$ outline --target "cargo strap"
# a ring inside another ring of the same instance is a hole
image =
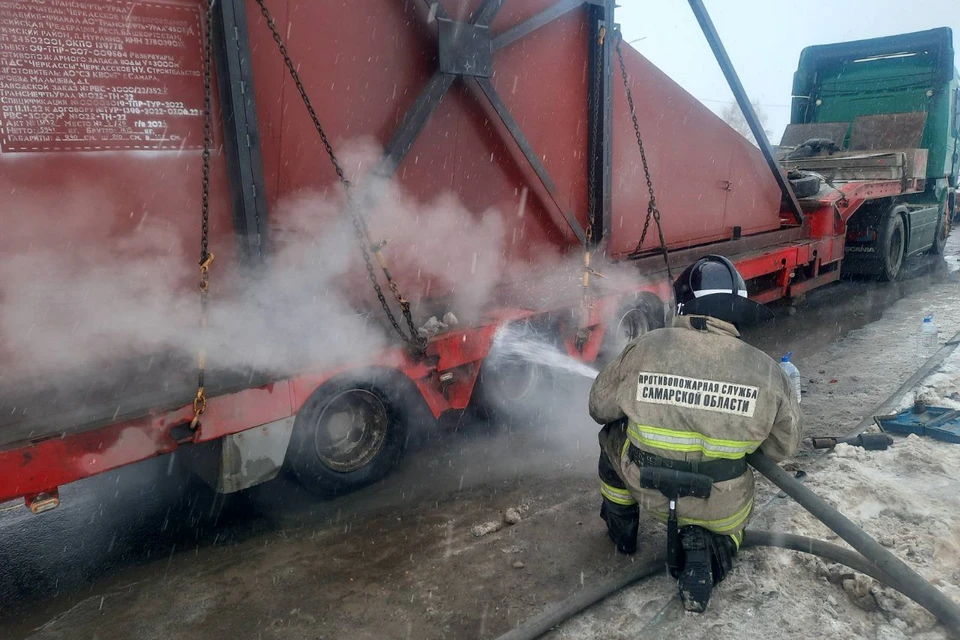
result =
[[[264,0],[255,0],[258,5],[303,103],[320,138],[326,152],[346,195],[346,209],[354,229],[369,278],[386,316],[394,330],[408,346],[412,355],[418,358],[423,355],[426,348],[426,340],[420,336],[413,320],[408,300],[402,294],[388,267],[382,251],[385,242],[373,243],[370,238],[368,227],[351,192],[352,185],[346,176],[300,78],[297,69],[289,54],[270,12],[266,6]],[[403,330],[388,303],[377,278],[371,257],[371,252],[383,272],[389,288],[400,309],[408,329],[408,333]]]
[[[687,473],[701,474],[707,476],[714,482],[722,482],[741,477],[747,470],[747,464],[744,456],[736,460],[727,459],[720,459],[700,461],[687,461],[670,459],[642,450],[631,444],[629,448],[629,460],[642,467],[655,467],[669,469]]]
[[[643,245],[652,219],[656,224],[660,244],[659,248],[665,262],[668,278],[672,282],[673,278],[667,245],[661,223],[661,216],[657,203],[651,176],[640,131],[634,102],[622,53],[622,33],[618,27],[615,33],[615,47],[627,99],[644,172],[649,198],[646,218],[639,242],[629,257],[637,257],[641,254]]]

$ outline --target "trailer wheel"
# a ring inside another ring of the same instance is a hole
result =
[[[323,385],[310,396],[297,415],[287,456],[289,465],[300,482],[311,491],[325,497],[345,494],[380,480],[395,466],[401,456],[408,429],[408,421],[399,397],[397,385],[388,379],[371,381],[333,380]]]
[[[496,343],[481,365],[471,402],[472,410],[478,418],[492,425],[523,423],[534,419],[537,407],[534,401],[553,378],[551,371],[545,366],[533,361],[520,354],[499,350]],[[555,333],[548,328],[524,324],[516,327],[515,333],[520,339],[529,338],[531,345],[541,344],[549,345],[555,342]]]
[[[880,280],[888,282],[893,281],[899,276],[904,258],[906,246],[906,229],[904,220],[897,209],[885,215],[882,224],[882,230],[878,240],[877,247],[880,258],[880,265],[878,276]]]
[[[608,362],[617,357],[627,345],[635,339],[654,329],[663,328],[666,323],[664,304],[656,296],[648,295],[642,295],[623,305],[608,326],[600,353],[600,360],[604,363]]]

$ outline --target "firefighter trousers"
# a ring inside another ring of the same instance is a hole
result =
[[[625,423],[610,423],[602,429],[599,436],[601,450],[598,465],[602,502],[600,514],[607,526],[609,536],[614,542],[618,551],[630,555],[636,551],[639,520],[639,504],[628,488],[620,472],[620,463],[624,449],[629,445]],[[714,582],[720,582],[732,567],[732,559],[736,554],[743,536],[742,531],[733,535],[716,534],[700,527],[687,526],[682,529],[699,529],[705,537],[711,555]]]

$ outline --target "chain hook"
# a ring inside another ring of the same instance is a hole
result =
[[[193,402],[193,406],[194,416],[191,421],[190,426],[190,430],[194,430],[199,426],[200,416],[206,411],[207,400],[204,389],[203,387],[199,387]]]

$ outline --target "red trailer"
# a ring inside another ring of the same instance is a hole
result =
[[[522,402],[525,386],[483,367],[498,328],[511,323],[533,326],[588,362],[669,318],[672,304],[662,248],[674,270],[709,252],[734,258],[755,299],[767,302],[799,295],[839,278],[847,220],[865,201],[917,189],[909,180],[857,181],[798,202],[765,143],[756,149],[620,39],[612,0],[339,0],[311,1],[204,0],[8,0],[0,16],[0,225],[0,362],[0,501],[23,497],[34,512],[57,506],[59,486],[193,444],[220,441],[209,475],[219,490],[230,493],[272,478],[287,463],[310,489],[343,492],[381,478],[396,461],[418,407],[433,417],[479,402],[478,378],[485,394]],[[208,322],[197,328],[196,257],[209,284]],[[722,64],[726,58],[699,3],[693,2]],[[187,356],[199,351],[205,371],[198,399],[197,364]],[[210,99],[212,142],[205,144],[205,103]],[[416,332],[430,317],[445,318],[423,337]]]

